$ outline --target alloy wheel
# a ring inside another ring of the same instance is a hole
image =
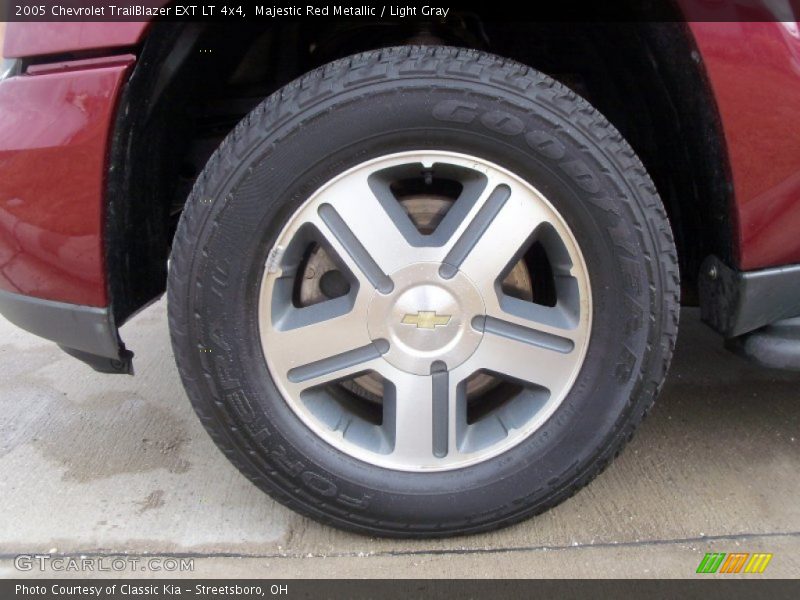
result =
[[[467,466],[496,456],[531,435],[561,404],[582,365],[591,329],[591,291],[585,263],[572,233],[548,200],[530,184],[506,170],[483,159],[450,152],[428,151],[394,154],[360,164],[324,185],[292,215],[270,253],[261,285],[259,327],[265,358],[287,404],[314,433],[341,451],[376,466],[406,471],[442,471]],[[450,199],[436,226],[420,227],[404,198],[410,191]],[[525,269],[531,290],[514,289],[511,273]],[[313,295],[302,291],[310,278],[318,282]]]

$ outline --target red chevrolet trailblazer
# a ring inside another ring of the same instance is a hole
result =
[[[617,455],[650,408],[665,378],[676,339],[680,304],[699,305],[702,317],[735,350],[767,367],[800,368],[800,28],[790,2],[754,0],[741,21],[732,2],[678,4],[712,12],[661,23],[505,23],[454,10],[446,19],[333,21],[263,19],[226,22],[17,22],[5,26],[0,87],[0,313],[103,373],[133,373],[132,358],[118,328],[166,290],[173,350],[188,397],[216,443],[244,474],[278,501],[319,521],[373,535],[421,537],[477,532],[509,524],[554,506],[588,483]]]

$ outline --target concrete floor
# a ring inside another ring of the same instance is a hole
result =
[[[12,558],[19,553],[46,553],[93,557],[168,555],[194,558],[194,576],[332,577],[691,577],[705,552],[770,552],[775,555],[763,576],[800,577],[800,375],[761,370],[722,350],[720,340],[698,322],[696,311],[684,311],[681,335],[669,381],[654,411],[622,456],[590,486],[551,512],[497,533],[429,542],[370,539],[324,527],[290,512],[259,492],[224,459],[202,429],[186,399],[174,367],[166,327],[165,303],[161,300],[123,328],[123,337],[136,355],[136,377],[100,375],[61,353],[55,346],[0,322],[0,577],[42,575],[15,571]]]

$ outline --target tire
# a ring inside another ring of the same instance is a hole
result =
[[[402,47],[362,53],[319,68],[273,94],[241,122],[219,147],[198,179],[181,218],[173,246],[168,286],[169,322],[178,369],[194,409],[218,446],[242,473],[280,503],[321,522],[374,536],[429,537],[480,532],[512,524],[563,502],[599,474],[620,451],[649,410],[666,375],[677,332],[679,279],[674,243],[662,203],[640,160],[611,124],[582,98],[552,79],[521,64],[476,51],[441,47]],[[400,197],[448,206],[455,215],[447,238],[410,231],[395,207],[369,214],[371,225],[359,224],[337,185],[355,175]],[[298,303],[311,260],[321,248],[330,254],[340,289],[319,305]],[[475,181],[485,176],[507,182],[494,188],[511,197],[480,226],[470,227],[480,211],[456,208]],[[492,273],[525,226],[502,229],[508,210],[534,210],[546,215],[495,281],[465,274]],[[342,335],[298,336],[296,329],[317,324],[312,318],[345,320],[362,305],[367,328],[352,319]],[[439,256],[437,245],[451,248],[440,264],[387,273],[383,266],[403,261],[403,252],[415,257]],[[426,309],[430,280],[447,276],[452,311]],[[529,269],[528,298],[504,291],[510,268]],[[415,194],[417,173],[438,191],[453,188],[455,201]],[[406,399],[420,409],[420,455],[410,436]],[[482,384],[453,380],[459,365],[481,365]],[[317,359],[328,345],[344,350],[333,362]],[[527,310],[556,319],[526,327]],[[544,248],[546,267],[529,257],[532,247]],[[331,406],[346,416],[348,425],[331,424]],[[338,212],[326,220],[323,200],[329,198]],[[548,372],[553,348],[570,358],[553,359],[556,376]],[[318,375],[331,381],[294,392]],[[400,232],[381,228],[390,212]],[[388,252],[403,234],[408,250]],[[409,305],[400,326],[389,318]],[[402,302],[393,295],[401,288],[411,290]],[[370,263],[362,251],[382,257]],[[359,379],[340,379],[337,370]],[[386,379],[385,368],[401,383]]]

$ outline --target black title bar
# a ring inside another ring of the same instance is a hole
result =
[[[339,19],[396,21],[401,20],[444,21],[475,15],[485,21],[618,22],[722,21],[735,22],[769,21],[794,22],[800,20],[800,0],[598,0],[591,2],[572,0],[534,0],[506,4],[458,0],[445,0],[393,2],[287,2],[239,0],[110,0],[0,0],[0,21],[53,22],[115,22],[156,20],[226,22]]]

